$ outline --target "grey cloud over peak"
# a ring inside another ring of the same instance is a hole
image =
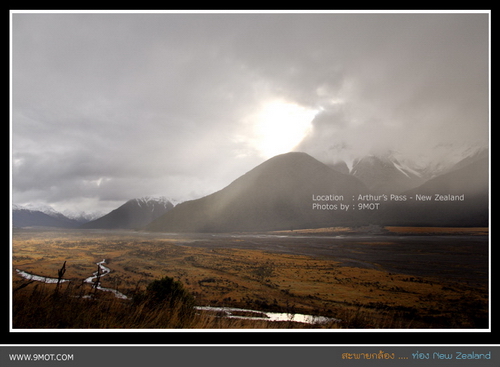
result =
[[[253,117],[266,102],[278,99],[317,111],[308,134],[296,148],[321,158],[332,152],[354,155],[370,149],[405,149],[409,154],[443,142],[478,142],[484,145],[488,140],[489,54],[488,13],[386,14],[260,14],[193,14],[23,13],[12,13],[12,165],[14,202],[44,201],[59,210],[71,206],[103,205],[109,207],[134,197],[161,195],[186,199],[198,197],[220,189],[265,159],[255,142]]]

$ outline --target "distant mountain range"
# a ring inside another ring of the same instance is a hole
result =
[[[27,206],[13,205],[12,216],[12,223],[13,227],[44,227],[67,228],[75,228],[79,227],[81,223],[75,219],[71,219],[60,213],[48,206],[41,206],[37,207],[33,206]]]
[[[221,190],[207,196],[175,205],[165,197],[157,198],[147,197],[130,200],[111,212],[98,218],[68,217],[48,207],[43,208],[13,206],[13,227],[41,226],[67,228],[126,229],[144,229],[150,231],[181,232],[220,232],[282,230],[339,226],[359,226],[367,224],[421,226],[488,226],[489,192],[489,158],[487,150],[477,150],[433,167],[415,164],[395,155],[363,157],[354,161],[351,168],[344,162],[340,161],[333,165],[327,165],[305,153],[296,152],[279,155],[264,162],[237,179]]]
[[[146,230],[172,232],[211,232],[280,230],[334,226],[359,226],[368,224],[397,225],[488,226],[488,203],[489,167],[487,154],[479,154],[465,158],[439,176],[426,180],[424,175],[406,167],[398,161],[373,157],[369,157],[356,161],[348,174],[345,165],[328,166],[304,153],[287,153],[270,159],[239,178],[222,190],[200,199],[184,202],[146,226]]]
[[[96,215],[83,213],[77,214],[63,214],[46,205],[40,206],[26,205],[28,206],[13,205],[12,216],[12,221],[13,227],[44,227],[67,228],[122,229],[136,229],[141,228],[169,210],[173,208],[172,202],[164,197],[142,197],[144,198],[133,199],[128,201],[118,208],[105,215],[101,215],[96,218]]]
[[[443,160],[424,163],[411,160],[391,151],[384,154],[366,156],[355,159],[350,170],[344,161],[338,161],[331,167],[344,173],[348,173],[357,177],[374,193],[400,193],[417,187],[431,179],[466,166],[479,160],[488,158],[488,149],[470,148],[463,151],[459,151]]]

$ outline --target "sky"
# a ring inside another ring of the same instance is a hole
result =
[[[11,13],[11,172],[12,202],[16,204],[45,203],[60,211],[110,211],[133,197],[164,196],[180,201],[199,198],[221,189],[246,172],[275,155],[292,151],[304,151],[328,164],[390,149],[408,156],[424,155],[430,160],[436,146],[489,145],[489,12],[414,13],[260,12],[187,12],[15,12]]]

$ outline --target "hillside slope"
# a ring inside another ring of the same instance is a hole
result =
[[[363,218],[350,211],[313,209],[313,196],[330,195],[341,195],[347,200],[358,193],[369,191],[356,177],[338,172],[304,153],[288,153],[271,158],[242,176],[220,191],[199,199],[182,203],[147,226],[145,230],[175,232],[208,232],[253,231],[306,228],[341,225],[354,225],[362,222]],[[337,202],[329,202],[332,206]]]

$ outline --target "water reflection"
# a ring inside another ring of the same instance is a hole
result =
[[[263,311],[254,310],[237,308],[224,307],[197,306],[196,309],[203,311],[209,311],[214,312],[222,317],[250,320],[279,321],[287,321],[311,324],[323,324],[333,322],[340,322],[341,320],[334,318],[293,313],[283,313]]]
[[[59,279],[57,278],[53,278],[37,275],[31,274],[27,272],[23,271],[19,269],[16,269],[16,272],[22,277],[28,280],[38,281],[41,282],[50,284],[54,284],[58,283]],[[71,280],[66,279],[62,279],[61,278],[60,283],[68,282]]]

